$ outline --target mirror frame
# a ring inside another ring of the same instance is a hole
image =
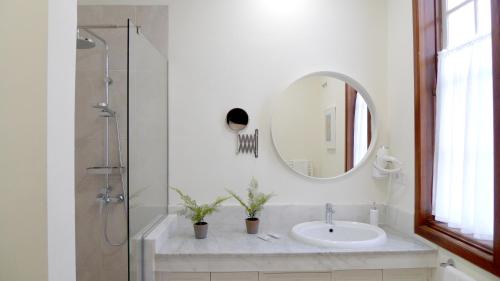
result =
[[[375,105],[372,99],[366,90],[361,84],[351,77],[341,73],[332,71],[318,71],[303,76],[295,80],[276,98],[273,103],[271,115],[272,115],[270,128],[272,141],[275,151],[279,157],[281,162],[287,167],[287,169],[292,171],[296,174],[309,179],[321,181],[325,181],[336,180],[349,175],[356,171],[365,164],[372,154],[375,149],[378,138],[378,134],[379,120]],[[365,155],[362,159],[359,164],[358,164],[348,171],[335,177],[323,178],[314,177],[302,174],[295,170],[289,167],[279,150],[273,132],[273,122],[275,109],[278,107],[278,100],[291,86],[301,80],[316,76],[326,76],[344,81],[353,87],[361,94],[367,105],[371,115],[372,125],[372,133],[371,142]]]

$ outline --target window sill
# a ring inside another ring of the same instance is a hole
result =
[[[500,276],[500,268],[495,267],[493,252],[491,248],[478,241],[459,233],[455,230],[435,221],[430,221],[426,224],[415,227],[415,233],[420,236],[455,254],[492,273]]]

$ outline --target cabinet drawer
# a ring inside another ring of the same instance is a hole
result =
[[[428,269],[395,269],[393,270],[383,270],[383,280],[386,281],[427,281],[431,280],[430,277],[430,270]]]
[[[383,279],[382,270],[342,270],[338,271],[333,272],[333,280],[336,281],[382,281]]]
[[[210,281],[210,273],[176,273],[158,272],[156,275],[156,281]]]
[[[258,272],[240,272],[236,273],[211,273],[211,281],[259,281],[259,276]]]
[[[331,273],[261,273],[260,276],[259,281],[331,281]]]

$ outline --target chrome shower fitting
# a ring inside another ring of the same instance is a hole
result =
[[[113,82],[112,78],[108,76],[108,77],[105,78],[104,81],[107,85],[111,85]]]
[[[104,117],[115,117],[116,113],[115,111],[111,110],[106,102],[101,102],[96,105],[92,107],[95,107],[93,108],[100,109],[102,113],[106,113],[105,114],[100,116]]]
[[[84,37],[80,35],[80,30],[81,29],[77,28],[77,49],[89,49],[94,48],[96,44],[95,43],[91,38]]]
[[[103,193],[99,193],[97,196],[97,199],[104,202],[105,204],[112,203],[120,203],[124,202],[125,198],[124,194],[111,195],[111,189],[109,186]]]
[[[112,246],[122,246],[128,241],[126,235],[117,242],[113,242],[108,233],[108,222],[110,215],[111,203],[121,204],[125,220],[127,219],[128,213],[128,209],[126,197],[126,183],[120,136],[119,119],[116,112],[110,109],[109,102],[110,86],[113,82],[109,74],[110,49],[108,44],[105,39],[90,29],[95,27],[86,27],[80,26],[78,31],[83,30],[90,35],[96,40],[101,42],[104,47],[105,54],[104,69],[104,101],[92,106],[101,112],[100,116],[106,118],[104,124],[104,165],[101,167],[91,167],[87,170],[103,176],[104,186],[101,193],[97,194],[97,198],[103,202],[104,210],[104,223],[103,234],[107,243]],[[110,131],[113,121],[113,126],[116,131],[116,145],[117,145],[119,165],[111,165],[110,152]],[[121,192],[117,194],[112,194],[112,188],[110,185],[110,176],[117,173],[120,175]],[[80,34],[77,43],[79,48],[90,48],[95,46],[95,41],[89,38],[83,38]],[[125,223],[125,233],[128,226]]]

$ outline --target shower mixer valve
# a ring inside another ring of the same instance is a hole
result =
[[[109,191],[110,191],[110,188],[106,188],[106,191],[97,195],[97,199],[107,204],[108,203],[120,203],[124,201],[125,199],[124,195],[123,194],[111,195]]]

